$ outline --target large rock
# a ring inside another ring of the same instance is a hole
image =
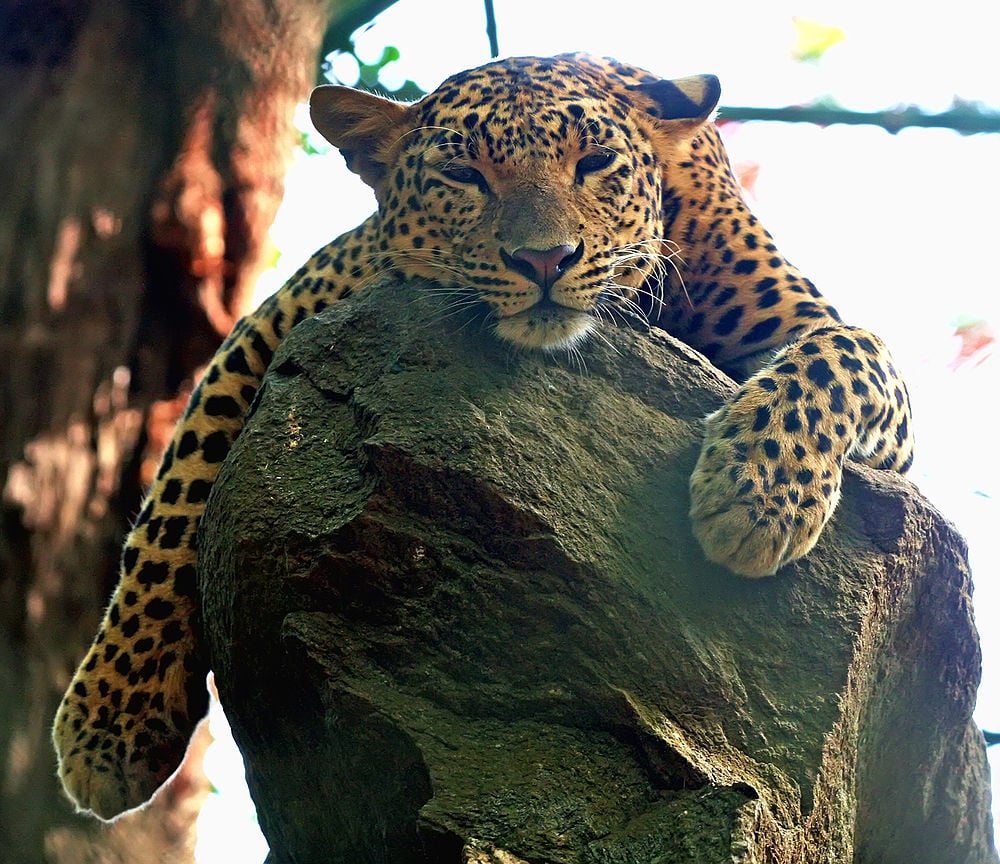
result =
[[[733,389],[730,382],[667,334],[607,326],[573,357],[524,356],[490,339],[481,320],[452,312],[448,298],[386,285],[296,327],[279,351],[247,424],[217,482],[199,534],[205,627],[220,693],[248,766],[248,778],[275,862],[505,862],[615,864],[660,862],[854,862],[858,864],[995,863],[984,742],[971,721],[980,663],[963,541],[905,480],[850,468],[839,509],[813,554],[766,580],[746,581],[705,562],[689,529],[687,479],[696,459],[701,419]]]

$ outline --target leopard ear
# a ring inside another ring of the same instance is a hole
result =
[[[342,86],[324,85],[313,90],[309,100],[310,115],[314,126],[327,140],[341,151],[350,170],[360,175],[365,182],[377,190],[386,175],[386,159],[393,144],[399,139],[406,106],[369,93]]]
[[[649,97],[653,102],[650,113],[662,120],[686,120],[700,123],[709,118],[717,106],[721,93],[721,86],[718,78],[713,75],[698,75],[669,80],[662,79],[649,83],[633,85],[630,89],[638,91]]]

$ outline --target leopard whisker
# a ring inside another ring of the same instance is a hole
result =
[[[438,250],[428,250],[424,252],[416,252],[409,250],[392,250],[380,253],[372,259],[381,258],[393,262],[394,267],[396,262],[417,264],[457,277],[463,282],[468,274],[461,267],[447,262]]]
[[[614,316],[618,310],[611,306],[595,306],[592,313],[598,322],[602,325],[609,323],[615,325]],[[607,336],[602,327],[599,326],[592,329],[588,335],[592,338],[601,343],[617,356],[621,356],[621,352]],[[605,313],[609,313],[611,319],[605,318]]]
[[[619,293],[615,296],[614,301],[609,299],[598,307],[609,312],[612,316],[617,315],[621,318],[622,322],[625,323],[625,311],[629,312],[644,321],[648,322],[648,313],[630,297],[624,293]],[[617,288],[621,291],[621,286],[614,286]]]
[[[660,309],[665,303],[665,292],[671,276],[675,278],[689,305],[693,305],[685,284],[680,265],[683,261],[680,246],[667,238],[651,238],[646,240],[624,245],[617,250],[615,266],[619,268],[640,270],[649,274],[641,288],[634,289],[637,293],[650,298]],[[655,290],[648,286],[655,285]]]
[[[393,140],[393,144],[397,144],[405,138],[422,131],[439,131],[449,133],[463,139],[467,137],[467,133],[462,130],[447,126],[433,125],[424,125],[406,131]],[[438,142],[426,148],[424,152],[432,147],[447,146],[448,142]]]

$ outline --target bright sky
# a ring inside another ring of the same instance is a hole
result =
[[[724,81],[724,101],[730,104],[791,105],[822,92],[835,92],[846,106],[862,110],[917,99],[931,111],[947,108],[955,94],[1000,105],[1000,79],[996,65],[996,35],[1000,30],[1000,4],[971,0],[953,0],[945,5],[861,0],[769,0],[752,4],[739,0],[714,0],[710,3],[666,4],[661,0],[624,0],[615,4],[582,4],[574,0],[494,0],[502,54],[548,54],[581,50],[614,56],[668,76],[712,71]],[[482,0],[400,0],[355,40],[359,55],[368,61],[377,58],[386,44],[401,50],[400,72],[429,90],[452,72],[484,63],[488,54]],[[843,28],[848,38],[830,50],[819,67],[799,64],[790,60],[795,16]],[[612,9],[620,12],[626,23],[612,22]]]
[[[954,327],[962,321],[983,319],[1000,329],[1000,295],[995,257],[999,224],[993,209],[1000,194],[1000,135],[959,136],[944,130],[907,130],[895,136],[871,127],[747,124],[727,133],[731,158],[760,164],[752,205],[786,254],[814,280],[848,319],[869,327],[887,339],[908,379],[914,404],[918,460],[910,477],[967,536],[976,584],[976,607],[984,654],[984,680],[976,719],[985,727],[1000,730],[1000,635],[993,623],[1000,615],[1000,581],[993,578],[1000,555],[1000,469],[994,453],[992,401],[1000,391],[1000,362],[996,357],[951,368],[959,346]],[[615,56],[666,76],[713,72],[723,80],[723,104],[778,106],[803,103],[830,92],[848,109],[871,110],[912,102],[931,112],[947,109],[955,96],[1000,107],[996,38],[1000,30],[1000,3],[959,0],[940,5],[895,2],[794,0],[693,2],[688,9],[658,0],[592,4],[566,0],[495,0],[501,54],[548,54],[579,50]],[[382,79],[390,89],[411,78],[428,91],[448,75],[489,60],[482,0],[400,0],[355,40],[360,57],[373,62],[388,44],[400,49],[402,59],[383,70]],[[354,226],[374,208],[373,197],[335,155],[297,160],[288,180],[285,206],[272,232],[283,261],[263,287],[268,294],[317,247]],[[842,28],[846,36],[815,64],[794,61],[795,16]],[[232,833],[215,855],[207,822],[199,862],[233,860]],[[350,60],[333,67],[345,81],[355,77]],[[240,860],[260,860],[253,845]],[[254,832],[239,830],[252,844]]]

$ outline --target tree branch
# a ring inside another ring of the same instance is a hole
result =
[[[859,112],[839,108],[814,105],[776,108],[745,106],[724,106],[719,109],[720,121],[806,122],[824,126],[838,124],[878,126],[894,134],[907,127],[948,128],[963,134],[990,133],[1000,132],[1000,113],[990,112],[971,106],[956,107],[937,114],[927,114],[912,106],[877,112]]]

